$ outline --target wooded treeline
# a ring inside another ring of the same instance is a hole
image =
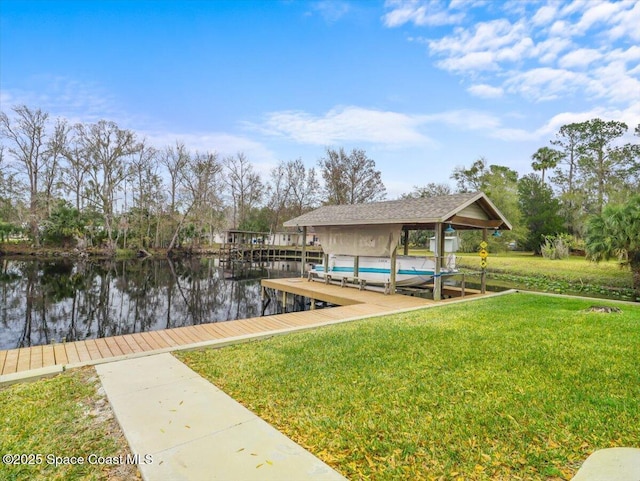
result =
[[[44,243],[67,246],[79,244],[108,247],[172,248],[179,244],[197,245],[211,242],[215,232],[230,228],[273,233],[281,228],[282,222],[325,203],[355,203],[384,197],[385,189],[379,172],[363,150],[326,149],[326,158],[319,159],[316,167],[307,168],[301,159],[280,162],[267,176],[259,172],[243,152],[222,158],[215,152],[193,152],[180,140],[158,151],[135,133],[103,120],[93,124],[69,124],[63,119],[52,120],[43,110],[20,106],[0,115],[0,235],[25,232],[36,247]]]
[[[12,232],[26,234],[34,245],[78,245],[139,248],[210,244],[215,233],[229,228],[265,232],[281,231],[282,222],[324,204],[346,204],[383,200],[387,194],[379,170],[363,149],[326,148],[325,156],[309,168],[299,159],[279,162],[269,173],[259,172],[243,152],[222,158],[215,152],[197,152],[178,140],[162,149],[152,147],[135,133],[103,120],[93,124],[70,124],[63,119],[53,119],[40,109],[19,106],[0,114],[0,241]],[[579,249],[589,218],[602,214],[606,204],[623,204],[640,191],[640,145],[636,142],[621,142],[629,127],[622,122],[594,119],[562,126],[550,143],[531,154],[533,172],[521,177],[516,171],[480,158],[467,167],[457,166],[450,175],[457,187],[433,183],[415,187],[405,198],[483,190],[515,227],[500,240],[501,246],[514,241],[521,247],[539,252],[547,236],[566,235]],[[635,127],[635,136],[640,136],[640,125]]]

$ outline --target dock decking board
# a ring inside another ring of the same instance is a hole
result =
[[[57,343],[53,345],[55,360],[56,365],[57,364],[67,364],[69,363],[67,354],[63,344]]]
[[[80,362],[86,362],[91,360],[91,357],[87,348],[85,341],[80,341],[78,342],[71,343],[69,344],[74,344],[78,353],[78,357],[80,358]]]
[[[109,358],[175,348],[216,340],[254,334],[267,334],[287,329],[326,324],[345,319],[391,314],[406,309],[425,307],[434,303],[422,298],[397,294],[392,296],[380,293],[318,282],[308,282],[306,279],[263,279],[262,286],[335,304],[340,307],[327,308],[246,319],[173,328],[94,339],[59,343],[0,351],[0,376],[44,367],[99,361]],[[471,290],[466,290],[471,295],[477,294]]]
[[[67,346],[65,342],[65,348],[69,362],[70,363],[72,364],[77,363],[81,361],[77,351],[76,345],[77,344],[72,342]]]

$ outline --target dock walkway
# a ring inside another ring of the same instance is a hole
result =
[[[340,307],[291,313],[137,333],[103,338],[7,350],[0,350],[0,384],[27,378],[56,373],[71,368],[177,350],[211,346],[219,346],[332,324],[360,319],[372,316],[388,314],[423,308],[437,303],[425,299],[397,294],[390,296],[375,292],[347,288],[315,282],[308,282],[302,278],[265,279],[261,282],[266,287],[339,305]]]

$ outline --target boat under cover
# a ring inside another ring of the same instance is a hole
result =
[[[417,286],[431,282],[435,274],[435,262],[434,258],[410,256],[396,256],[396,286]],[[378,285],[384,285],[390,283],[390,271],[391,259],[384,257],[376,257],[360,256],[358,263],[358,279],[365,280],[367,284]],[[354,277],[354,256],[340,255],[329,255],[329,265],[327,270],[323,264],[316,264],[310,272],[319,277],[324,278],[328,275],[336,280]],[[442,273],[455,271],[455,255],[447,261],[448,268],[442,269]]]

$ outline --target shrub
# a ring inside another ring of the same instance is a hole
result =
[[[564,259],[569,258],[571,241],[572,241],[571,236],[564,234],[559,234],[555,235],[550,235],[544,236],[544,244],[541,245],[541,252],[543,257],[547,259]]]

